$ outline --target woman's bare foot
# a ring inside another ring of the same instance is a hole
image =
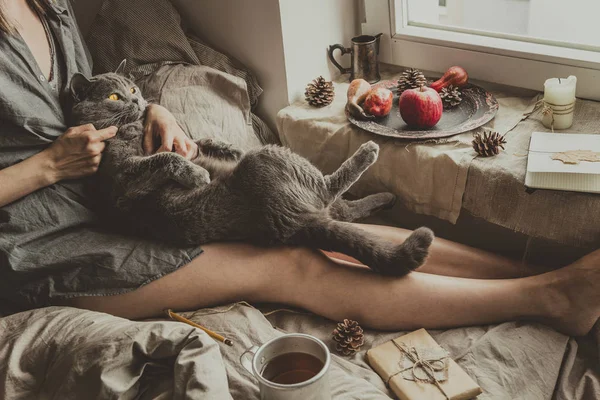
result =
[[[600,317],[600,250],[596,250],[568,266],[558,270],[543,275],[548,279],[548,305],[550,318],[546,322],[560,331],[573,336],[582,336],[588,334]]]

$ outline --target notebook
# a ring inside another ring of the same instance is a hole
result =
[[[531,137],[526,175],[525,186],[532,188],[562,190],[595,193],[600,193],[600,162],[581,161],[577,164],[566,164],[559,160],[551,159],[554,154],[568,151],[589,150],[600,154],[600,135],[594,134],[578,134],[560,133],[534,132]]]

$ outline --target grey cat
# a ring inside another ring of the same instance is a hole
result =
[[[70,122],[74,125],[92,123],[98,129],[114,125],[119,127],[117,135],[107,141],[97,176],[108,200],[105,206],[113,208],[154,237],[179,244],[199,245],[219,241],[243,241],[259,245],[284,245],[303,246],[344,253],[357,259],[379,273],[390,275],[403,275],[423,264],[434,235],[428,228],[419,228],[402,244],[391,243],[376,237],[347,222],[370,216],[373,212],[393,206],[395,195],[388,193],[380,193],[349,202],[341,197],[377,159],[379,146],[371,141],[364,144],[331,175],[324,175],[307,160],[285,148],[271,145],[243,153],[230,145],[208,139],[198,141],[199,155],[190,162],[176,153],[143,154],[142,146],[144,113],[147,103],[134,83],[119,74],[121,67],[116,72],[99,75],[89,79],[80,74],[73,76],[70,86],[73,102]]]

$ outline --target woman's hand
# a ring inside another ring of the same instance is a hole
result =
[[[93,174],[97,171],[105,145],[103,142],[116,134],[118,128],[112,127],[100,130],[96,130],[93,125],[89,124],[70,128],[48,148],[21,162],[0,170],[0,208],[37,190],[55,183],[61,180],[78,178]]]
[[[147,154],[152,154],[156,148],[156,152],[169,152],[174,151],[181,155],[187,159],[195,158],[198,154],[198,147],[195,142],[188,138],[177,122],[174,116],[168,110],[161,106],[156,104],[150,104],[147,109],[145,122],[143,146],[144,150]]]
[[[101,158],[101,154],[105,147],[104,141],[113,137],[117,132],[117,128],[113,126],[100,130],[96,130],[92,124],[88,124],[80,126],[69,128],[63,135],[56,139],[52,145],[43,152],[49,164],[49,182],[53,183],[65,179],[72,179],[79,178],[91,175],[97,171]]]

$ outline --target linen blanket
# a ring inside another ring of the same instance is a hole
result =
[[[203,332],[182,323],[167,321],[134,322],[104,314],[65,307],[53,307],[24,312],[0,319],[0,399],[27,399],[239,399],[250,400],[259,398],[257,382],[240,364],[239,357],[249,347],[263,343],[285,331],[310,333],[322,339],[335,355],[331,334],[336,322],[296,310],[262,312],[245,304],[238,303],[213,309],[204,309],[184,314],[189,318],[229,337],[234,343],[233,347],[217,344]],[[570,400],[594,400],[600,398],[600,379],[599,360],[600,328],[586,338],[570,338],[539,324],[514,322],[490,326],[473,327],[429,332],[485,391],[477,399]],[[379,332],[366,330],[364,350],[350,358],[334,356],[331,370],[332,394],[334,399],[380,400],[390,398],[391,394],[376,373],[371,370],[365,360],[365,351],[404,332]]]

